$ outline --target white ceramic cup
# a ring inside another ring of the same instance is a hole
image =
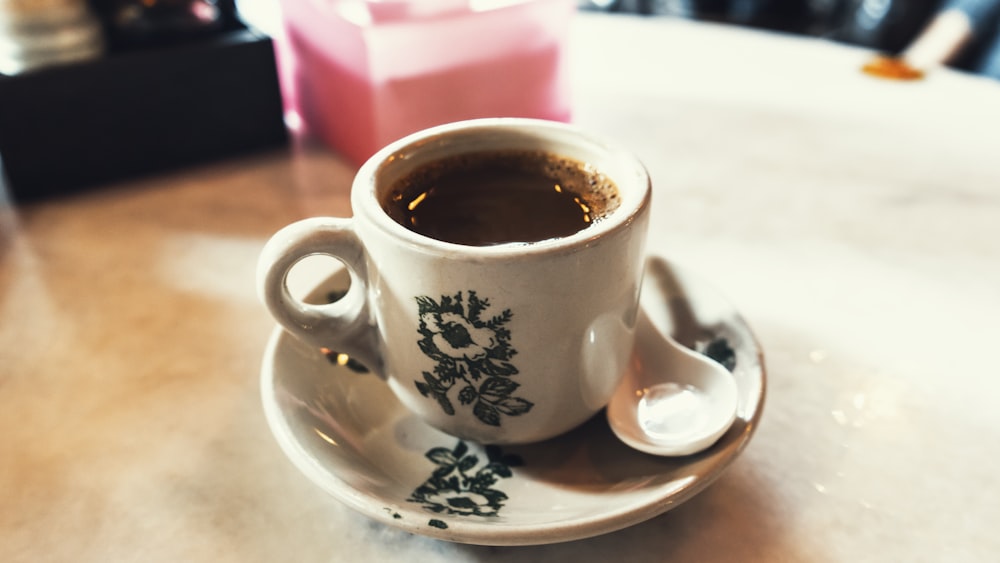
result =
[[[350,192],[354,218],[311,218],[289,225],[274,235],[263,250],[258,267],[258,289],[271,314],[288,331],[308,344],[348,354],[382,377],[405,406],[429,424],[458,437],[490,444],[526,443],[550,438],[579,425],[606,405],[627,367],[634,339],[651,193],[649,178],[642,164],[630,153],[567,124],[516,118],[461,121],[416,133],[387,146],[361,167]],[[380,195],[417,166],[455,154],[506,149],[543,150],[591,164],[616,183],[622,204],[601,220],[572,235],[533,243],[470,246],[447,243],[412,232],[394,221],[380,205]],[[352,286],[339,301],[323,305],[306,304],[292,297],[285,282],[290,269],[304,257],[317,254],[335,257],[347,266]]]

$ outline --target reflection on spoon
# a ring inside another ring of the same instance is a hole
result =
[[[627,445],[643,452],[664,456],[680,456],[693,454],[712,446],[735,421],[737,406],[737,385],[731,374],[717,362],[683,347],[657,329],[644,312],[640,315],[632,364],[607,407],[607,418],[614,433]]]

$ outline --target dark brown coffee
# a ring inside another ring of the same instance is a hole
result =
[[[528,243],[572,235],[611,213],[620,204],[618,190],[612,180],[583,162],[542,151],[516,151],[512,150],[462,154],[429,163],[414,170],[395,184],[381,203],[386,212],[398,223],[417,233],[442,241],[471,246],[484,246],[507,243]]]

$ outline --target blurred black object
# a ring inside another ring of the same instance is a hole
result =
[[[835,40],[851,44],[868,47],[888,54],[899,54],[923,29],[937,10],[940,0],[846,0],[840,16],[835,19],[829,37]]]
[[[730,0],[581,0],[577,3],[581,9],[612,12],[631,13],[646,15],[667,15],[693,19],[717,21],[724,21]]]
[[[971,22],[970,38],[952,65],[958,68],[1000,79],[1000,0],[945,0],[941,9],[957,10],[965,14]]]
[[[671,15],[700,20],[721,22],[727,20],[729,5],[729,0],[658,0],[651,2],[650,13]]]
[[[882,49],[884,45],[896,46],[917,33],[936,7],[938,0],[580,0],[579,4],[583,9],[651,15],[668,15],[701,20],[716,21],[751,27],[806,34],[828,36],[845,42]]]
[[[24,201],[53,196],[104,183],[208,161],[287,143],[287,139],[272,43],[270,39],[254,31],[244,29],[167,47],[124,52],[89,62],[48,68],[8,77],[0,76],[0,153],[15,200]]]
[[[980,74],[1000,80],[1000,28],[990,37],[990,41],[985,43],[974,53],[975,58],[970,59],[973,61],[968,68]]]
[[[846,7],[847,0],[803,0],[804,9],[801,25],[799,31],[804,34],[818,36],[828,36],[839,24],[838,20]]]
[[[970,71],[1000,79],[1000,0],[578,0],[578,5],[582,10],[653,15],[663,15],[733,24],[827,38],[835,41],[869,48],[887,55],[897,56],[910,45],[942,9],[958,9],[968,13],[974,29],[971,43],[965,46],[959,58],[949,64],[954,68]]]

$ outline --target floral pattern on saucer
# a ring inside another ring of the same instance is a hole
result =
[[[461,516],[496,517],[508,498],[507,494],[494,487],[499,480],[512,477],[511,467],[520,465],[524,462],[517,456],[505,455],[498,446],[486,446],[487,463],[482,464],[478,456],[469,452],[469,446],[463,441],[459,441],[454,448],[437,447],[430,450],[424,455],[437,466],[425,482],[416,488],[408,500],[422,505],[430,512]]]

